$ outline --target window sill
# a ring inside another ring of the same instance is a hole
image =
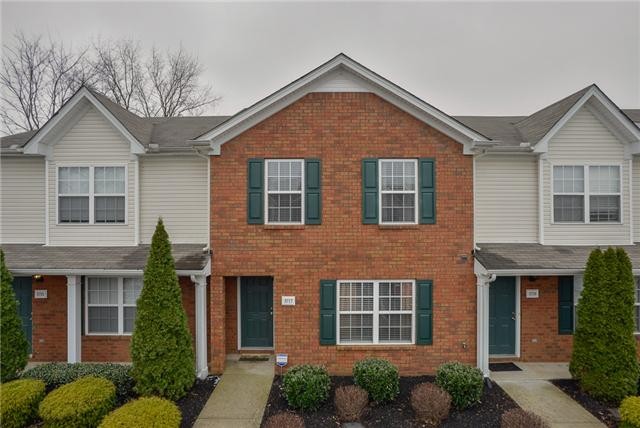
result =
[[[413,344],[399,344],[395,345],[389,344],[368,344],[366,345],[336,345],[337,351],[385,351],[389,350],[392,351],[413,350],[417,349],[417,345]]]
[[[420,225],[416,224],[400,224],[396,225],[392,224],[378,224],[378,228],[380,229],[387,230],[409,230],[418,229]]]
[[[305,229],[306,225],[302,224],[283,225],[273,224],[265,224],[264,226],[263,224],[263,229],[268,230],[298,230]]]

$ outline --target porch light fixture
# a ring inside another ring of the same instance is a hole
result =
[[[39,274],[36,274],[32,276],[32,280],[36,282],[43,282],[43,275]]]

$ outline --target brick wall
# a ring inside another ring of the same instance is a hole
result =
[[[235,322],[228,304],[234,305],[224,285],[224,276],[272,276],[274,280],[275,351],[289,354],[289,364],[310,362],[326,364],[332,373],[349,373],[355,360],[371,355],[387,358],[398,364],[403,374],[430,373],[442,362],[453,359],[475,364],[475,310],[476,294],[472,260],[460,261],[459,255],[470,255],[473,243],[472,158],[461,153],[463,146],[371,93],[312,93],[223,145],[221,156],[212,156],[211,169],[212,202],[211,209],[211,241],[214,251],[211,290],[212,371],[222,370],[224,355],[234,341]],[[434,342],[432,346],[342,347],[319,345],[319,279],[433,279],[434,283]],[[273,158],[320,158],[322,162],[322,226],[279,227],[246,224],[246,187],[247,159],[252,157]],[[402,227],[363,225],[361,219],[361,160],[367,157],[436,158],[437,184],[437,224]],[[296,295],[296,307],[282,307],[279,303],[282,295]]]
[[[226,310],[225,314],[226,330],[226,353],[234,353],[238,352],[238,334],[237,323],[238,319],[237,317],[238,313],[237,306],[238,301],[237,296],[237,277],[225,277],[225,304]]]
[[[44,276],[44,281],[31,283],[33,290],[45,288],[48,292],[48,299],[32,299],[33,309],[33,361],[67,361],[67,288],[65,276]],[[130,360],[129,350],[130,336],[86,336],[83,330],[81,355],[82,361],[123,362]],[[195,334],[195,288],[188,277],[180,277],[182,292],[183,305],[187,314],[189,327],[193,335]]]
[[[521,361],[527,361],[548,362],[569,361],[571,356],[573,335],[558,335],[558,277],[553,276],[545,277],[521,277]],[[539,290],[539,299],[526,299],[526,288]]]

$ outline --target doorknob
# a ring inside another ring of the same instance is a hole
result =
[[[516,318],[515,312],[512,312],[512,320],[514,320],[515,322]]]

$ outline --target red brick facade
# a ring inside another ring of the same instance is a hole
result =
[[[530,277],[522,276],[521,281],[520,299],[521,309],[521,361],[551,362],[568,362],[571,356],[573,335],[558,334],[558,276],[536,277]],[[537,289],[539,293],[539,298],[526,298],[526,289]]]
[[[236,300],[233,282],[237,276],[271,276],[274,280],[274,351],[288,353],[290,365],[309,362],[325,364],[332,373],[349,373],[354,361],[369,355],[387,358],[399,366],[403,374],[431,373],[442,361],[457,360],[475,364],[476,314],[476,295],[471,252],[473,244],[473,174],[471,157],[462,154],[462,145],[370,93],[311,93],[222,146],[221,156],[211,156],[211,245],[214,250],[210,300],[212,347],[211,372],[222,371],[226,352],[232,351],[237,340]],[[433,346],[319,346],[319,280],[324,279],[433,279]],[[361,201],[361,159],[370,157],[389,158],[433,157],[436,161],[437,201],[437,224],[395,227],[362,224]],[[318,158],[322,160],[322,224],[314,226],[272,226],[247,224],[247,159],[254,158]],[[296,295],[296,305],[285,307],[279,304],[282,295]]]
[[[32,361],[67,361],[67,280],[65,276],[44,276],[42,282],[32,281],[32,290],[47,289],[47,299],[38,299],[32,298],[32,309],[33,331],[32,336],[33,348]],[[118,362],[130,361],[129,348],[130,336],[99,336],[85,335],[83,330],[81,341],[82,343],[81,356],[82,361]],[[195,288],[189,278],[181,277],[180,282],[182,290],[183,305],[187,314],[190,331],[195,335]]]

